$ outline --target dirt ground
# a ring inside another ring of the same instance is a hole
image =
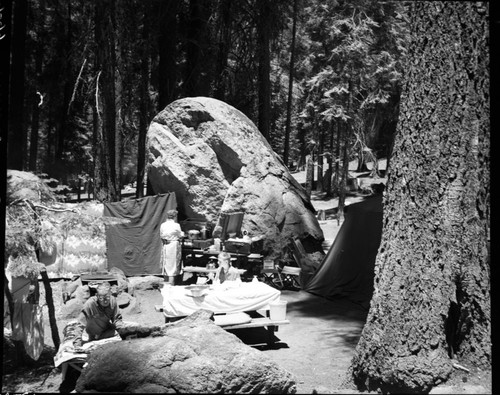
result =
[[[266,344],[267,334],[263,328],[238,330],[232,332],[245,343],[260,350],[294,375],[297,383],[297,393],[360,393],[346,381],[349,365],[366,319],[367,311],[346,299],[328,300],[303,291],[283,290],[281,298],[287,301],[287,318],[291,324],[282,326],[276,334],[276,342],[273,348]],[[45,314],[45,351],[35,365],[19,369],[14,374],[9,356],[4,354],[4,371],[1,392],[33,393],[68,392],[72,390],[77,377],[74,373],[68,376],[68,380],[62,384],[60,369],[53,367],[54,349],[47,320]],[[450,382],[435,388],[431,393],[491,393],[491,372],[482,372],[475,370],[468,374],[458,370]],[[163,324],[163,315],[154,311],[154,305],[161,303],[161,293],[157,290],[137,291],[136,295],[140,304],[140,312],[130,314],[126,308],[122,310],[124,320],[153,324]],[[58,320],[58,327],[62,339],[62,330],[67,322]],[[53,283],[55,297],[60,283]]]
[[[263,328],[232,331],[244,342],[260,350],[295,376],[298,393],[359,393],[346,382],[348,368],[365,322],[367,311],[360,306],[346,299],[328,300],[303,291],[283,290],[281,298],[287,301],[287,317],[291,324],[282,326],[276,334],[276,345],[271,348],[265,344],[267,334]],[[54,367],[53,357],[55,354],[48,320],[46,305],[44,309],[45,349],[40,359],[32,365],[13,371],[12,353],[8,353],[4,343],[2,388],[0,392],[34,393],[69,392],[77,376],[70,373],[67,382],[62,383],[60,369]],[[450,381],[433,389],[431,394],[455,393],[459,394],[492,393],[491,372],[481,372],[471,366],[469,373],[457,369]],[[154,304],[161,304],[161,293],[157,290],[135,291],[140,307],[133,312],[122,310],[124,320],[152,324],[163,324],[163,315],[154,310]],[[326,238],[324,246],[327,250],[334,240],[340,226],[334,216],[336,201],[329,199],[325,199],[323,195],[315,193],[312,198],[313,205],[318,210],[324,210],[327,218],[319,222]],[[62,302],[61,282],[54,282],[53,286],[56,311],[60,310]],[[58,319],[58,328],[62,340],[62,330],[68,320]],[[347,197],[347,205],[359,201],[360,197]],[[372,179],[366,182],[379,182]],[[43,296],[40,303],[44,303]]]

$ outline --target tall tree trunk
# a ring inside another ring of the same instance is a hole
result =
[[[25,161],[27,140],[26,131],[24,123],[24,102],[25,80],[25,45],[27,22],[27,13],[28,9],[27,0],[15,0],[13,7],[13,22],[11,55],[10,78],[10,85],[9,89],[10,95],[9,111],[8,156],[8,168],[19,170],[24,170],[25,166]]]
[[[296,29],[298,14],[298,0],[294,0],[293,4],[292,25],[292,39],[290,51],[291,53],[290,57],[289,70],[289,80],[288,89],[287,108],[284,145],[283,158],[284,163],[288,166],[289,158],[289,151],[291,128],[292,100],[293,102],[293,85],[295,62],[295,53]]]
[[[158,36],[159,58],[159,92],[158,111],[162,110],[170,103],[175,100],[176,96],[177,72],[177,67],[176,63],[177,57],[177,50],[176,50],[178,31],[177,24],[177,17],[180,0],[159,0],[157,4],[158,8],[160,31]]]
[[[339,180],[339,187],[337,219],[338,224],[344,220],[345,214],[344,215],[345,205],[346,191],[349,163],[348,151],[349,141],[349,125],[346,121],[342,125],[343,132],[341,135],[343,144],[342,147],[342,168],[340,169]]]
[[[215,77],[215,84],[214,97],[222,101],[225,101],[226,89],[226,81],[228,77],[226,73],[229,53],[231,46],[231,28],[232,10],[231,8],[232,0],[221,0],[220,2],[218,16],[219,14],[219,31],[217,57]]]
[[[45,290],[45,294],[48,310],[49,320],[51,331],[52,339],[56,350],[60,347],[60,340],[55,313],[54,303],[52,290],[48,276],[46,270],[41,271],[41,275]]]
[[[187,34],[186,55],[186,70],[184,84],[184,95],[188,97],[201,96],[208,96],[209,92],[209,87],[206,80],[202,74],[203,69],[208,74],[209,66],[206,61],[207,60],[206,53],[208,49],[208,34],[207,25],[209,17],[210,4],[211,0],[190,0],[189,4],[190,12],[190,17]]]
[[[40,98],[36,92],[33,92],[32,95],[33,100],[32,107],[31,131],[30,136],[30,145],[29,166],[29,170],[33,172],[37,172],[37,163],[38,145],[39,123],[39,108]]]
[[[336,123],[337,134],[335,150],[335,160],[334,173],[332,179],[332,189],[333,197],[336,197],[340,195],[340,164],[341,142],[341,120]]]
[[[148,1],[143,3],[144,9],[142,36],[142,40],[144,44],[142,48],[141,61],[140,97],[141,97],[139,108],[139,127],[138,144],[137,167],[136,197],[141,199],[144,195],[145,168],[146,164],[145,150],[146,148],[146,138],[149,122],[149,111],[150,107],[149,90],[149,63],[150,55],[148,43],[150,34],[149,29],[151,5]]]
[[[348,152],[350,136],[352,132],[352,119],[353,117],[351,113],[353,106],[353,92],[354,88],[353,75],[353,70],[351,67],[351,77],[348,83],[348,95],[347,112],[351,118],[346,121],[343,125],[344,134],[342,138],[343,142],[342,166],[342,173],[340,181],[338,208],[337,219],[338,223],[344,220],[344,212],[347,182],[349,171],[349,156]]]
[[[125,57],[123,53],[125,44],[122,39],[122,35],[120,31],[114,31],[115,41],[115,50],[114,50],[116,62],[115,73],[115,128],[115,161],[113,165],[115,173],[116,186],[118,194],[118,199],[121,194],[123,179],[123,170],[122,166],[123,158],[123,138],[126,119],[126,109],[131,104],[125,103],[124,94],[124,82],[126,67],[124,59]],[[116,23],[115,26],[119,26],[128,22],[120,14],[120,8],[115,8],[115,19]]]
[[[69,122],[69,104],[71,100],[72,92],[72,81],[75,79],[72,78],[72,59],[71,55],[72,47],[72,36],[71,7],[71,2],[66,2],[66,8],[67,15],[66,19],[67,27],[66,26],[65,36],[59,39],[64,40],[62,60],[63,64],[62,73],[64,81],[63,86],[63,97],[62,108],[59,114],[59,122],[56,130],[55,159],[55,165],[56,177],[66,185],[68,173],[65,166],[65,154],[68,136]]]
[[[325,180],[326,181],[325,185],[326,197],[333,197],[332,185],[333,175],[334,170],[333,159],[333,146],[334,138],[333,140],[334,130],[334,122],[330,120],[329,144],[328,167]]]
[[[323,181],[324,173],[323,169],[324,153],[324,132],[322,128],[319,128],[318,134],[319,134],[317,162],[317,180],[316,191],[321,192],[325,191],[324,190],[324,185]]]
[[[313,187],[314,177],[314,166],[313,159],[311,154],[310,154],[306,156],[306,192],[308,197],[310,198],[311,196],[311,192]]]
[[[381,388],[383,392],[427,392],[434,386],[450,377],[455,359],[465,367],[491,368],[491,322],[489,253],[488,240],[490,196],[489,149],[489,54],[488,7],[486,3],[462,2],[414,2],[410,4],[409,20],[412,37],[409,49],[404,99],[401,104],[401,115],[384,204],[384,221],[381,245],[376,261],[374,291],[367,320],[351,366],[353,377],[359,387]],[[432,51],[427,50],[431,41]]]
[[[259,60],[258,73],[258,127],[263,136],[269,140],[269,134],[271,118],[271,90],[270,73],[271,69],[270,60],[270,48],[271,22],[271,13],[269,0],[260,0],[257,2],[259,11],[258,16],[257,32],[258,62]]]
[[[96,169],[95,180],[95,189],[98,201],[118,201],[120,192],[116,178],[115,165],[116,123],[115,88],[115,74],[116,60],[114,31],[115,33],[115,5],[114,0],[103,0],[96,3],[95,9],[96,68],[97,72],[95,101],[95,119],[97,151],[98,159],[94,158],[99,165]]]

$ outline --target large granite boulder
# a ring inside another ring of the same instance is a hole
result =
[[[324,236],[315,215],[315,211],[303,187],[292,177],[287,168],[256,127],[243,113],[219,100],[203,97],[180,99],[170,104],[153,119],[147,134],[147,153],[149,181],[155,193],[175,192],[180,213],[188,218],[203,219],[217,224],[219,213],[245,212],[242,227],[253,237],[265,236],[265,249],[278,251],[293,237],[312,240],[318,251],[322,251],[321,246]]]
[[[291,374],[280,367],[262,352],[246,345],[233,334],[227,332],[216,325],[211,319],[211,312],[201,310],[183,320],[170,324],[166,324],[160,332],[152,333],[152,337],[142,338],[107,344],[93,351],[89,357],[88,363],[78,380],[75,388],[77,392],[99,392],[216,393],[296,393],[296,384]]]

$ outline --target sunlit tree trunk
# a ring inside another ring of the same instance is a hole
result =
[[[489,89],[488,6],[484,3],[462,2],[411,2],[409,12],[411,38],[409,49],[405,90],[402,98],[400,119],[384,203],[384,220],[382,240],[376,261],[374,291],[369,313],[351,367],[355,382],[362,388],[379,388],[386,392],[425,392],[450,377],[454,360],[467,367],[491,368],[491,319],[489,251],[489,163]]]

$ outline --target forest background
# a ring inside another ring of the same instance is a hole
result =
[[[138,198],[143,195],[146,180],[145,145],[146,131],[153,116],[177,98],[202,95],[221,99],[248,115],[290,169],[317,162],[316,189],[338,197],[340,211],[349,161],[357,157],[360,171],[366,162],[384,156],[394,164],[394,175],[389,177],[384,199],[384,231],[376,265],[375,292],[351,368],[360,387],[423,392],[449,378],[457,360],[466,366],[491,367],[490,240],[490,165],[489,4],[472,2],[317,1],[224,0],[100,1],[15,0],[2,8],[1,50],[12,57],[1,57],[10,79],[1,79],[2,105],[8,103],[8,150],[2,138],[2,153],[9,169],[28,170],[44,176],[54,189],[64,194],[72,188],[91,185],[94,200],[119,201],[122,186],[136,182]],[[47,208],[28,201],[12,206],[13,213],[34,223],[33,232],[19,219],[17,237],[10,227],[11,250],[20,257],[37,252],[47,240],[38,212]],[[403,82],[406,88],[399,121],[399,105]],[[307,191],[314,186],[308,166]],[[397,125],[394,154],[391,147]]]
[[[398,116],[403,57],[408,36],[403,2],[311,0],[163,0],[127,1],[105,0],[97,2],[49,0],[36,1],[17,0],[2,7],[2,23],[12,20],[12,30],[4,29],[1,44],[11,52],[9,87],[2,79],[3,100],[9,100],[7,168],[30,171],[44,177],[51,187],[62,194],[85,191],[100,201],[117,201],[125,184],[136,187],[136,197],[142,197],[147,180],[145,154],[146,133],[152,118],[174,100],[184,97],[205,96],[217,98],[237,108],[252,120],[288,166],[295,168],[303,166],[307,160],[318,163],[317,174],[310,174],[307,185],[310,192],[316,177],[315,188],[330,195],[339,194],[345,185],[349,160],[358,158],[358,171],[366,169],[365,162],[389,156]]]

